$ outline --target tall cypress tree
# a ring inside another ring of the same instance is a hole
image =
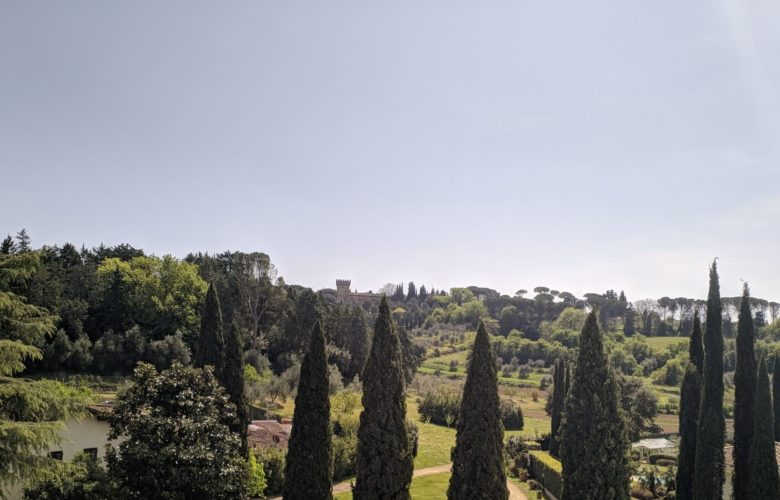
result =
[[[738,331],[736,341],[736,367],[734,379],[735,389],[734,424],[734,442],[733,455],[734,461],[733,492],[735,500],[751,500],[749,475],[750,467],[750,448],[754,431],[753,424],[754,392],[756,388],[756,378],[757,366],[755,354],[755,337],[754,324],[749,301],[749,289],[746,283],[743,288],[743,293],[738,320]]]
[[[223,360],[225,347],[225,342],[223,332],[223,326],[222,313],[218,296],[213,282],[211,282],[207,292],[202,315],[200,333],[193,363],[197,367],[202,367],[208,365],[213,366],[217,372],[223,364]]]
[[[723,410],[723,398],[724,394],[723,375],[722,305],[720,300],[719,279],[717,271],[717,263],[713,262],[710,272],[704,345],[703,388],[700,408],[695,465],[694,496],[696,500],[722,499],[724,478],[724,456],[725,420]]]
[[[774,418],[770,394],[768,372],[765,357],[761,357],[759,364],[757,384],[753,416],[755,429],[749,456],[750,469],[749,478],[749,495],[745,498],[758,499],[780,499],[780,480],[773,433],[773,424]]]
[[[302,362],[295,404],[292,430],[287,452],[283,498],[287,500],[328,500],[332,498],[332,488],[333,460],[330,421],[329,380],[324,334],[318,320],[311,335],[309,349]]]
[[[242,447],[242,456],[247,456],[248,451],[247,440],[247,431],[250,418],[244,390],[243,349],[243,341],[237,319],[234,319],[226,339],[225,353],[223,363],[218,372],[218,378],[221,384],[225,389],[232,403],[236,404],[236,422],[230,429],[240,437]]]
[[[492,500],[509,499],[503,460],[503,428],[500,412],[500,399],[497,382],[496,363],[484,325],[481,321],[477,331],[467,373],[457,426],[456,443],[452,453],[452,472],[447,493],[449,500],[467,500],[479,498],[488,498]]]
[[[563,491],[561,500],[623,500],[629,498],[629,445],[626,425],[620,405],[618,383],[608,364],[595,310],[588,315],[580,340],[580,346],[577,361],[566,402],[561,431],[561,454],[563,470]]]
[[[780,355],[775,354],[774,360],[772,382],[774,418],[774,433],[775,441],[780,441]]]
[[[554,381],[552,399],[551,424],[550,447],[550,454],[556,457],[560,456],[560,438],[559,433],[565,399],[566,369],[563,360],[559,358],[555,361],[554,376]]]
[[[700,319],[697,311],[694,316],[694,324],[690,340],[689,351],[690,361],[683,379],[680,394],[679,428],[680,440],[678,461],[679,465],[676,477],[676,494],[678,500],[693,500],[694,468],[696,449],[696,438],[701,396],[703,360],[703,351]]]
[[[362,375],[363,389],[362,403],[363,407],[358,431],[357,474],[353,495],[354,500],[404,500],[410,498],[409,490],[413,469],[412,451],[406,430],[405,415],[406,410],[404,374],[400,343],[390,312],[387,298],[383,295],[379,308],[379,312],[374,327],[374,334],[369,356]]]

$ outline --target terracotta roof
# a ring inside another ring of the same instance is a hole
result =
[[[250,423],[248,427],[248,443],[251,448],[272,448],[286,449],[290,436],[291,424],[281,424],[275,420],[255,420]]]

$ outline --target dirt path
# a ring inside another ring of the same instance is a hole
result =
[[[421,469],[415,469],[412,477],[420,477],[450,472],[451,468],[451,464],[440,465]],[[509,500],[528,500],[519,487],[507,479],[507,485],[510,493]],[[354,480],[338,483],[333,486],[333,494],[336,494],[350,491]],[[281,500],[281,497],[274,497],[269,500]]]

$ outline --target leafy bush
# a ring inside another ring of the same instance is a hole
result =
[[[528,455],[528,447],[524,439],[520,436],[512,436],[504,443],[504,455],[506,463],[510,476],[514,477],[518,477],[521,469],[529,469],[530,467]]]
[[[660,459],[664,459],[674,461],[676,464],[677,458],[678,457],[674,455],[664,454],[653,454],[649,455],[648,460],[651,464],[656,464],[656,461]]]
[[[265,496],[280,494],[284,484],[285,454],[285,450],[281,450],[276,448],[253,449],[257,462],[261,463],[265,474],[266,483]]]

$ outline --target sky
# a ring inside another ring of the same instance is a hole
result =
[[[25,226],[35,244],[131,244],[158,255],[235,250],[267,252],[287,282],[334,288],[336,278],[351,278],[353,287],[364,291],[400,281],[441,288],[476,284],[508,293],[541,285],[575,294],[625,289],[629,300],[664,296],[706,297],[708,264],[718,257],[723,295],[737,295],[747,279],[755,296],[780,301],[780,29],[780,3],[773,0],[641,1],[557,3],[534,1],[202,1],[0,1],[0,231],[12,234]]]

